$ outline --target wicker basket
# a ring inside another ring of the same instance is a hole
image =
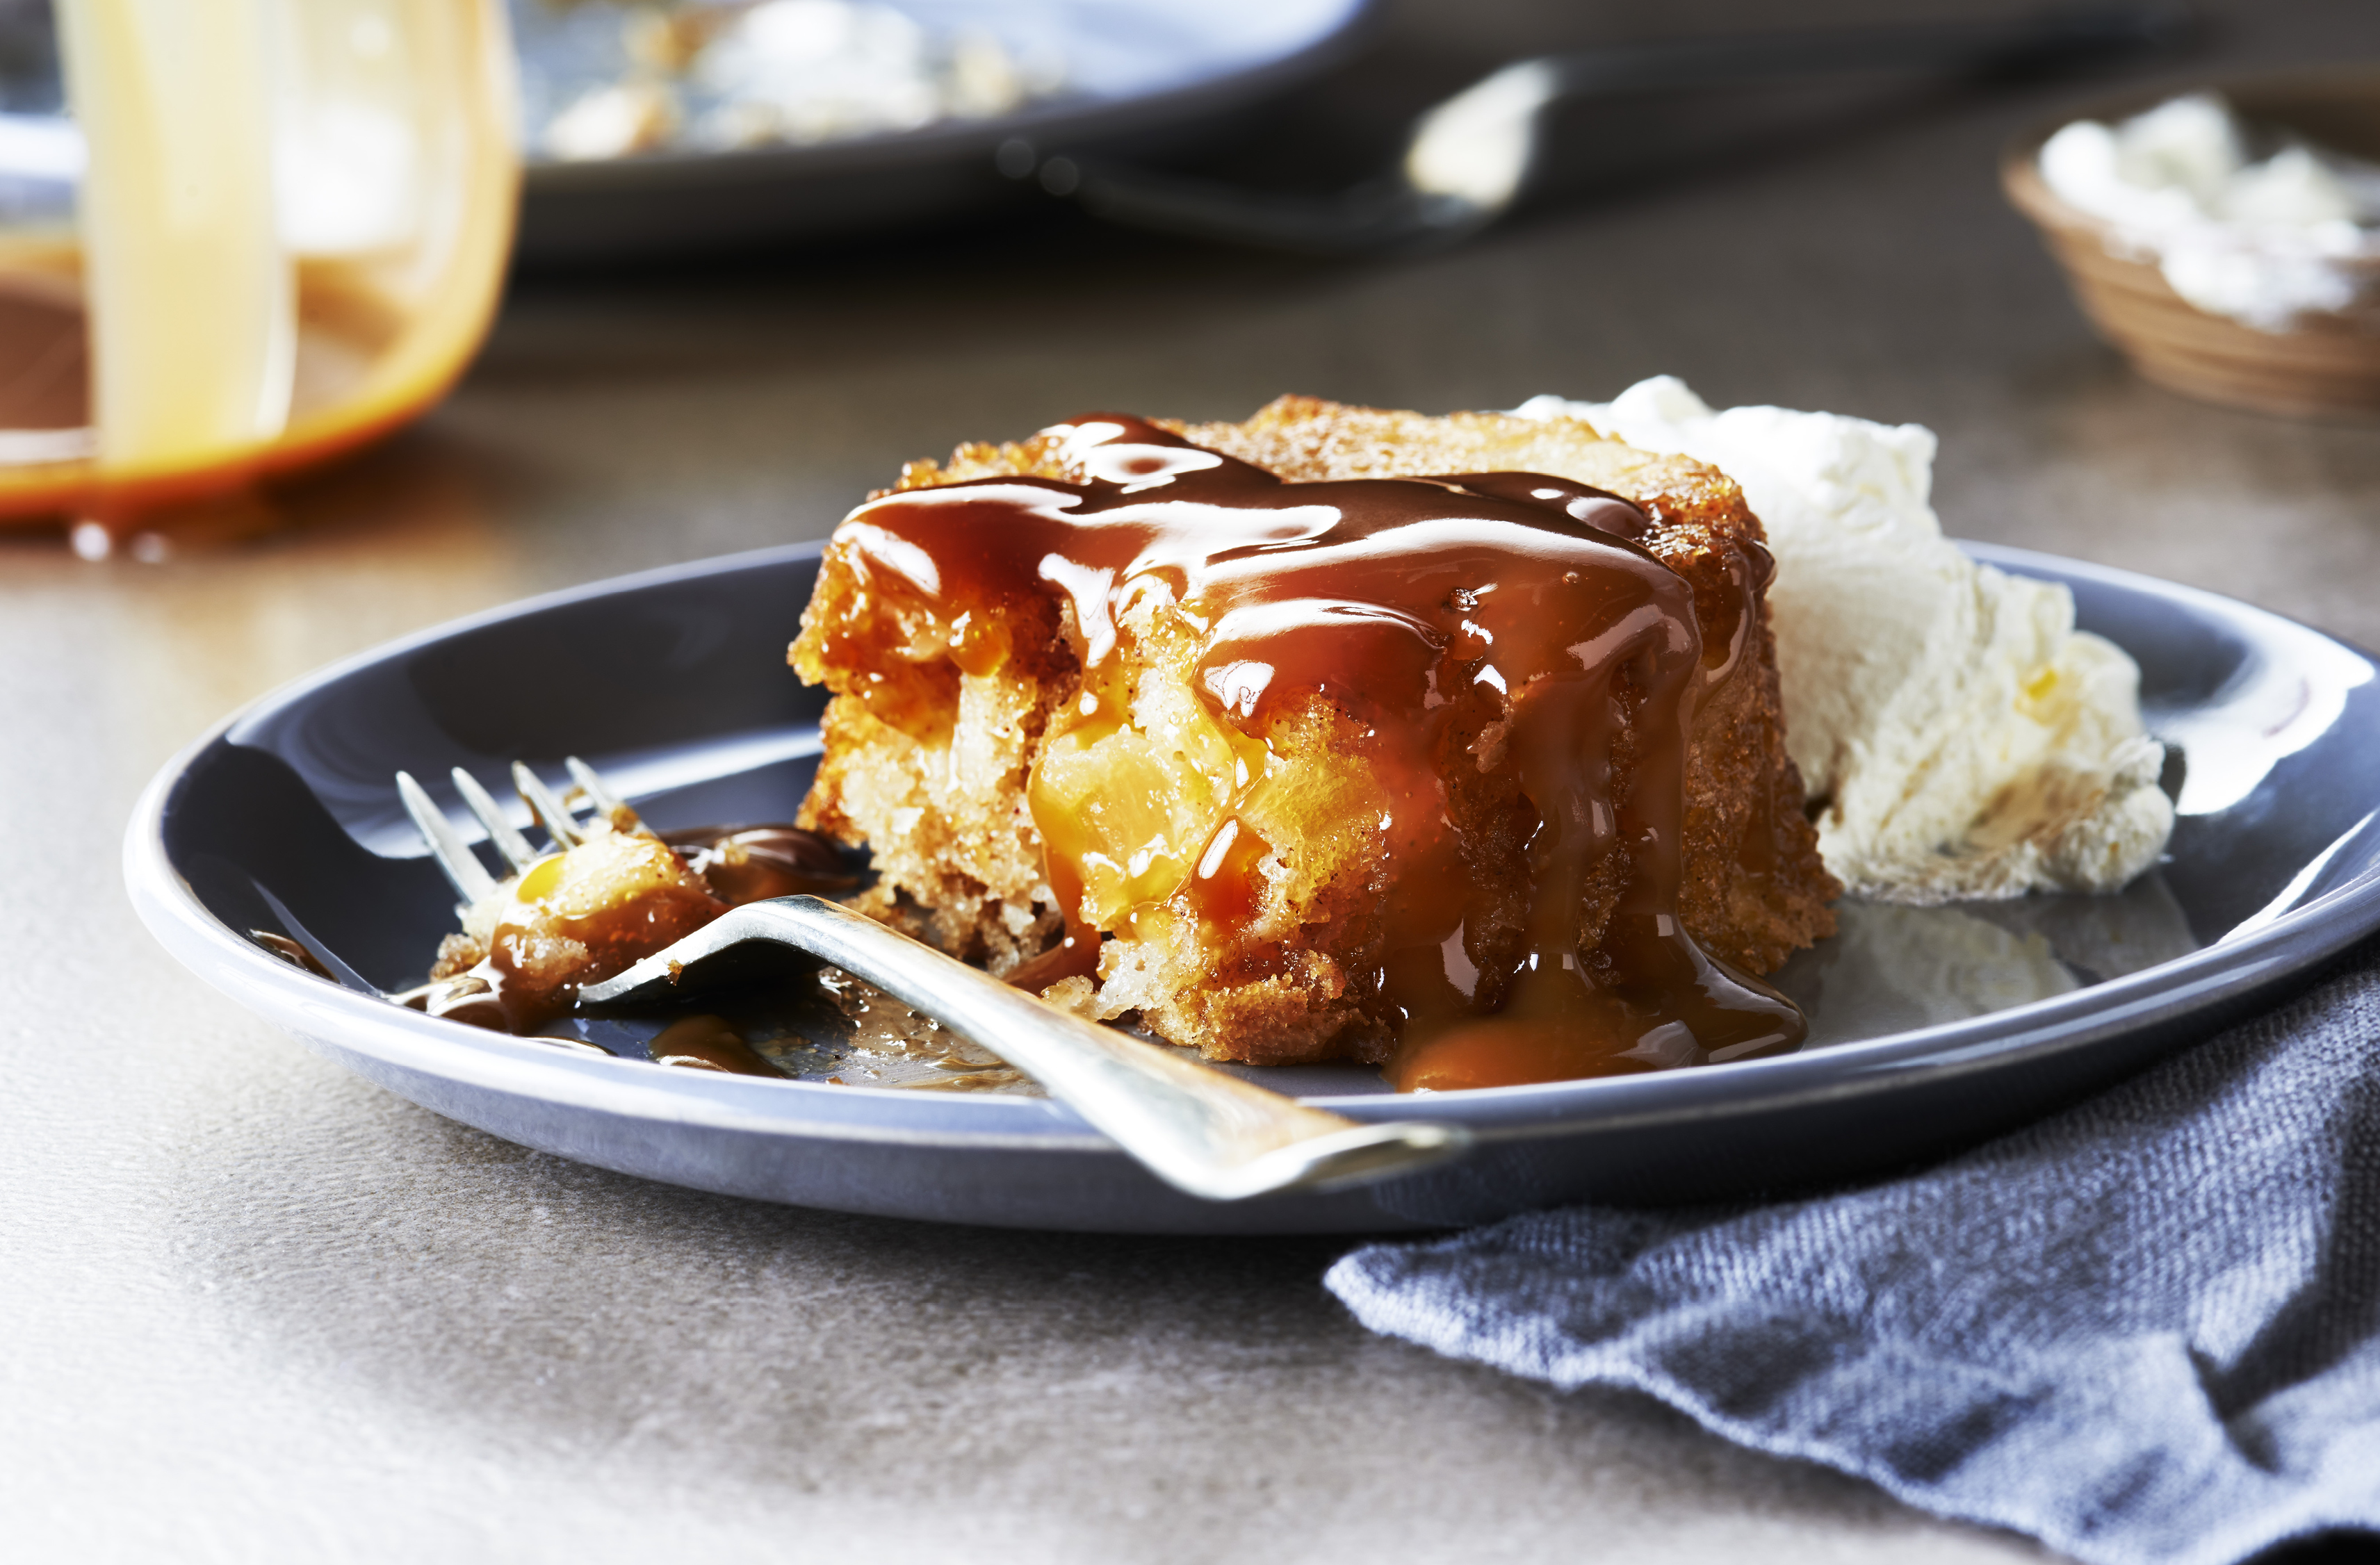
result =
[[[2077,119],[2120,120],[2174,95],[2170,91],[2089,103],[2016,140],[2002,158],[2002,185],[2012,202],[2038,225],[2084,313],[2144,378],[2187,395],[2231,406],[2297,416],[2380,410],[2380,310],[2369,317],[2305,315],[2288,332],[2266,332],[2199,309],[2171,289],[2155,261],[2124,254],[2108,223],[2070,206],[2052,192],[2038,174],[2039,148],[2058,127]],[[2380,162],[2380,69],[2362,68],[2209,81],[2249,121],[2280,124],[2337,151]],[[2365,296],[2380,308],[2380,261],[2345,263],[2365,274]]]

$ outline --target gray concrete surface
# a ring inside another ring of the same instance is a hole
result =
[[[2219,588],[2380,645],[2380,442],[2372,424],[2296,424],[2192,405],[2138,383],[2090,335],[1992,178],[1996,149],[2018,125],[2094,91],[2071,87],[1873,106],[1828,134],[1757,138],[1761,152],[1543,213],[1447,257],[1350,268],[1171,247],[1057,220],[684,273],[524,283],[466,384],[416,431],[284,497],[287,531],[157,564],[78,562],[55,533],[0,535],[1,905],[0,1272],[0,1552],[15,1559],[359,1560],[739,1559],[1979,1561],[2036,1557],[2023,1541],[1929,1521],[1845,1478],[1737,1451],[1639,1399],[1549,1393],[1366,1336],[1317,1286],[1338,1244],[1138,1241],[956,1231],[753,1206],[645,1184],[524,1152],[386,1097],[302,1052],[173,966],[135,924],[118,888],[115,840],[140,785],[174,750],[237,702],[350,649],[532,589],[820,533],[902,459],[1098,407],[1237,417],[1283,389],[1424,409],[1506,405],[1538,390],[1604,395],[1647,372],[1678,371],[1717,402],[1769,401],[1928,423],[1943,435],[1938,503],[1952,531],[2117,563]],[[1396,8],[1378,79],[1422,96],[1545,30],[1573,40],[1907,8],[1694,5]],[[2371,55],[2380,28],[2368,5],[2237,6],[2197,68]]]

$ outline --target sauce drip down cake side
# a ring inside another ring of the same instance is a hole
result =
[[[800,823],[872,850],[880,879],[862,906],[1059,1001],[1107,1019],[1135,1012],[1150,1032],[1216,1058],[1272,1064],[1349,1058],[1383,1063],[1402,1088],[1504,1085],[1745,1058],[1798,1045],[1801,1016],[1755,977],[1832,928],[1827,877],[1782,740],[1760,528],[1732,482],[1704,465],[1633,451],[1580,422],[1462,414],[1443,420],[1285,397],[1244,424],[1183,427],[1096,414],[1013,445],[964,447],[946,467],[921,462],[847,519],[831,543],[791,661],[806,681],[831,686],[823,759]]]

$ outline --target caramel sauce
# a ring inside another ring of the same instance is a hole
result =
[[[431,993],[424,1003],[430,1013],[516,1035],[529,1034],[570,1010],[580,986],[608,978],[707,924],[731,906],[788,894],[847,890],[855,882],[831,843],[816,834],[790,825],[686,828],[660,835],[692,878],[671,868],[675,879],[650,877],[628,887],[625,895],[599,899],[589,905],[557,897],[565,855],[548,855],[523,872],[490,940],[486,955],[465,975]],[[584,949],[575,958],[556,949],[565,940]]]
[[[662,840],[678,851],[689,868],[708,883],[713,895],[730,906],[795,894],[830,894],[851,890],[858,881],[846,868],[833,846],[820,835],[794,826],[778,824],[745,828],[702,827],[660,832]]]
[[[1037,993],[1067,977],[1096,977],[1100,943],[1099,932],[1077,920],[1071,920],[1060,940],[1047,950],[1017,965],[1004,976],[1008,984]]]
[[[1101,932],[1118,933],[1150,902],[1176,902],[1206,921],[1227,982],[1281,968],[1283,947],[1246,938],[1267,850],[1229,806],[1266,772],[1273,725],[1321,701],[1357,725],[1361,765],[1383,789],[1373,1010],[1402,1039],[1388,1074],[1401,1090],[1473,1087],[1625,1073],[1791,1049],[1806,1031],[1790,1001],[1704,953],[1677,920],[1687,728],[1695,700],[1733,668],[1750,640],[1765,560],[1735,559],[1728,602],[1707,604],[1639,543],[1652,520],[1627,501],[1561,479],[1516,473],[1291,483],[1131,418],[1099,414],[1058,431],[1082,482],[1004,477],[890,493],[856,511],[835,536],[866,586],[848,634],[876,637],[878,675],[857,692],[878,717],[928,743],[948,734],[960,672],[989,673],[1006,654],[1000,611],[1038,598],[1055,604],[1082,672],[1079,694],[1050,715],[1027,793],[1069,939],[1011,977],[1034,986],[1094,968]],[[1129,722],[1132,697],[1116,626],[1138,595],[1161,583],[1199,637],[1192,685],[1223,739],[1208,774],[1227,795],[1220,822],[1170,871],[1117,864],[1046,775]]]
[[[607,979],[710,922],[726,910],[725,904],[694,887],[664,887],[577,917],[558,913],[534,903],[532,883],[542,863],[523,875],[524,896],[495,927],[487,957],[470,971],[489,985],[490,996],[504,1016],[503,1030],[526,1034],[569,1011],[580,986]],[[585,951],[558,972],[552,952],[557,940],[576,941]]]
[[[314,976],[335,983],[337,979],[321,961],[304,945],[292,938],[273,932],[252,928],[249,934],[252,941],[294,965]]]
[[[865,1084],[899,1090],[950,1091],[998,1090],[1027,1085],[1029,1079],[992,1052],[951,1032],[943,1025],[848,973],[832,966],[821,968],[813,980],[841,1018],[844,1048],[844,1069],[867,1079]],[[838,1076],[838,1085],[852,1085],[848,1079]]]
[[[502,972],[483,973],[477,968],[445,982],[431,986],[422,995],[420,1008],[428,1014],[494,1031],[521,1034],[561,1013],[524,1015],[516,1026],[498,991],[497,985],[504,979]],[[488,968],[490,964],[482,962],[479,968]]]
[[[648,1047],[650,1059],[658,1064],[777,1078],[786,1074],[760,1055],[723,1017],[706,1013],[682,1018],[655,1037]]]
[[[1259,863],[1269,850],[1269,843],[1234,817],[1225,820],[1209,840],[1184,888],[1202,918],[1224,928],[1246,922],[1256,915],[1261,891]]]

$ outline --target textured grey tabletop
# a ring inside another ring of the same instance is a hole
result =
[[[1714,402],[1767,401],[1930,424],[1944,437],[1937,500],[1951,531],[2119,564],[2222,589],[2380,645],[2380,432],[2275,420],[2192,405],[2138,383],[2083,328],[2032,236],[1996,194],[1995,152],[2014,127],[2093,87],[1800,104],[1791,133],[1736,130],[1741,152],[1543,213],[1450,256],[1357,267],[1162,246],[1055,218],[815,259],[517,286],[483,358],[447,405],[388,447],[285,496],[286,531],[156,564],[79,562],[55,534],[0,535],[0,810],[7,1086],[0,1098],[0,1508],[12,1559],[862,1559],[1950,1560],[2035,1557],[2024,1542],[1932,1523],[1846,1479],[1738,1452],[1640,1401],[1552,1394],[1365,1335],[1317,1285],[1337,1242],[1208,1243],[972,1232],[751,1205],[653,1186],[521,1151],[379,1093],[251,1020],[171,964],[136,925],[118,887],[117,837],[139,787],[174,751],[233,706],[334,656],[531,590],[823,531],[902,460],[1099,407],[1236,418],[1283,389],[1421,409],[1506,406],[1539,390],[1604,395],[1649,372],[1680,372]],[[1394,11],[1378,79],[1421,98],[1541,36],[1569,42],[1778,17],[1783,6],[1637,4],[1571,7],[1547,30],[1518,7],[1413,5]],[[2368,4],[2236,6],[2189,71],[2370,55],[2380,39]],[[1880,1],[1798,9],[1813,21],[1908,11]],[[1624,123],[1585,127],[1624,151]]]

